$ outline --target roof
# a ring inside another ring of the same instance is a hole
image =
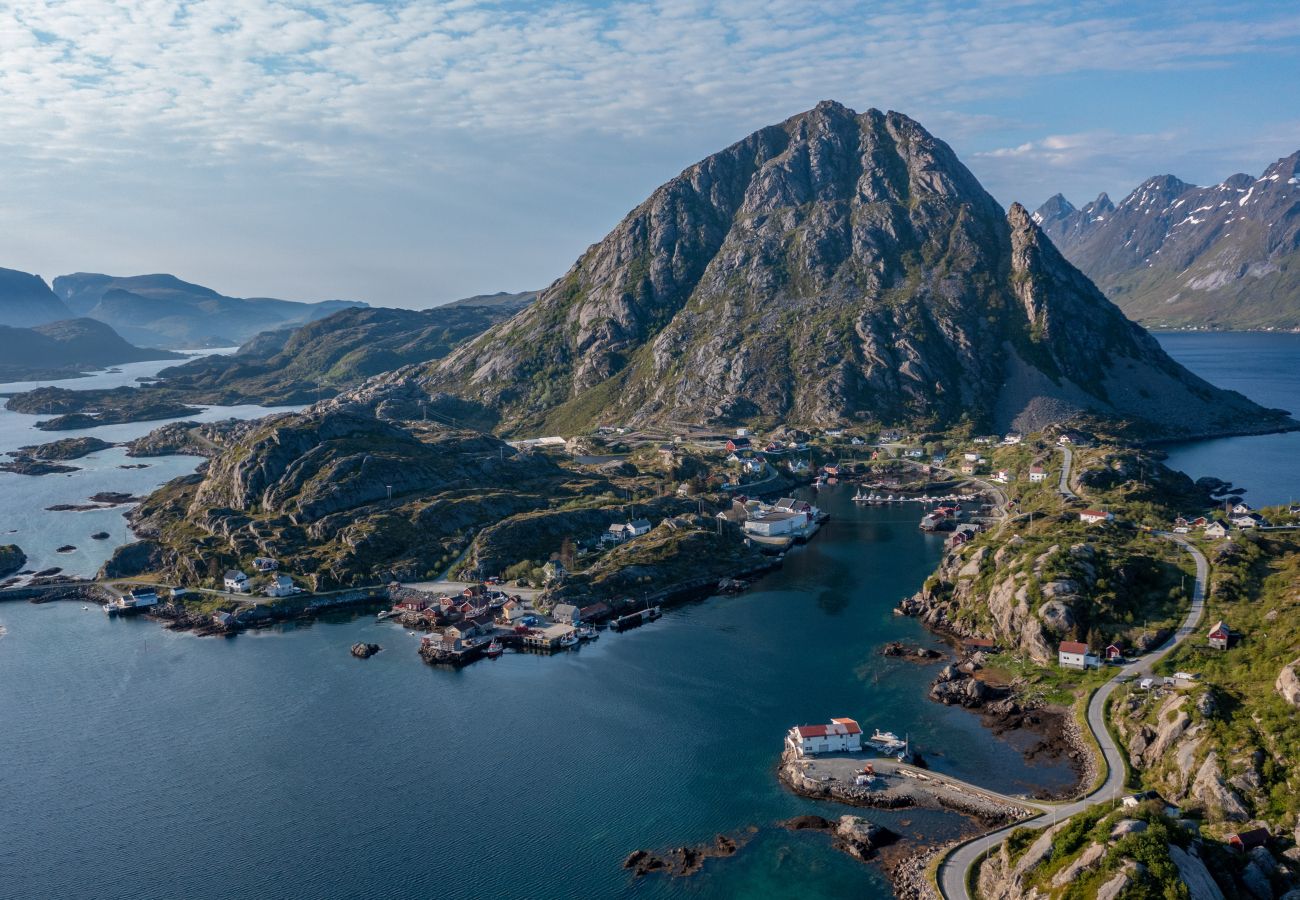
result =
[[[1209,633],[1213,635],[1217,633],[1221,633],[1225,635],[1229,635],[1232,633],[1227,625],[1222,620],[1221,619],[1212,627]]]
[[[1086,643],[1071,641],[1060,642],[1059,648],[1059,652],[1063,653],[1082,654],[1086,654],[1090,651]]]
[[[580,612],[584,617],[606,613],[610,611],[609,605],[603,601],[599,601],[595,603],[581,608]]]
[[[645,519],[637,519],[628,523],[634,528],[638,529],[643,528],[651,528],[651,522]]]
[[[575,604],[557,604],[554,608],[553,612],[557,615],[571,615],[580,610]]]
[[[227,570],[224,575],[224,579],[235,580],[247,579],[247,575],[241,571],[235,570]]]
[[[837,718],[831,720],[831,724],[825,725],[797,726],[793,729],[799,737],[805,739],[815,737],[838,736],[845,736],[863,733],[857,721],[847,718]]]
[[[1250,848],[1256,846],[1263,846],[1267,841],[1270,836],[1270,832],[1265,828],[1260,827],[1237,833],[1236,836],[1241,842],[1243,846]]]
[[[1109,513],[1093,509],[1087,509],[1080,512],[1080,516],[1097,517],[1106,517]]]

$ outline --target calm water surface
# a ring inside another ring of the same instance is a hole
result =
[[[170,634],[143,620],[111,621],[74,603],[0,605],[0,723],[0,895],[86,897],[777,897],[890,896],[878,872],[832,850],[822,835],[771,830],[772,822],[800,813],[842,811],[787,794],[773,777],[783,733],[792,724],[851,714],[870,727],[910,733],[939,769],[1009,791],[1068,782],[1064,767],[1025,765],[1016,747],[991,737],[974,716],[923,699],[935,667],[884,659],[877,652],[885,640],[931,641],[915,622],[890,614],[895,601],[918,586],[940,558],[941,539],[919,533],[913,509],[857,508],[843,486],[821,495],[834,517],[818,537],[751,592],[673,609],[658,623],[553,658],[512,654],[456,672],[428,668],[416,657],[416,637],[366,615],[220,640]],[[763,829],[736,857],[711,861],[695,879],[632,881],[618,864],[633,848],[668,848],[753,826]],[[868,813],[904,835],[943,839],[965,823],[948,813]],[[348,656],[349,644],[362,639],[383,643],[385,651],[366,662]]]
[[[115,447],[66,463],[79,471],[34,477],[0,471],[0,544],[18,544],[28,557],[28,567],[36,571],[58,566],[68,575],[91,576],[119,545],[133,541],[123,513],[128,507],[104,508],[77,512],[49,511],[46,507],[59,504],[85,505],[96,492],[113,491],[143,496],[175,477],[194,471],[202,458],[183,456],[129,459],[124,448]],[[4,397],[0,396],[0,455],[23,446],[70,437],[92,436],[119,443],[147,434],[168,420],[102,426],[88,429],[52,432],[36,430],[35,423],[50,416],[21,414],[3,408]],[[128,364],[82,378],[43,382],[0,383],[0,395],[51,385],[76,390],[134,385],[138,377],[149,376],[177,361],[153,361]],[[184,419],[203,422],[234,418],[252,418],[297,407],[271,408],[250,405],[226,407],[212,406]],[[93,540],[90,535],[106,531],[108,539]],[[121,469],[123,465],[146,464],[143,469]],[[57,553],[62,546],[75,546],[73,552]]]
[[[1300,417],[1300,333],[1206,333],[1168,332],[1155,335],[1166,351],[1178,361],[1216,386],[1236,390],[1266,407],[1284,409]],[[1212,475],[1247,489],[1246,498],[1254,506],[1300,501],[1300,431],[1290,433],[1200,441],[1169,447],[1169,464],[1195,478]]]

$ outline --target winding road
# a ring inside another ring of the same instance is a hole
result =
[[[1107,701],[1119,684],[1135,677],[1149,675],[1152,667],[1189,636],[1195,633],[1203,616],[1209,565],[1201,551],[1180,535],[1160,532],[1161,536],[1178,543],[1194,557],[1196,572],[1189,611],[1183,623],[1164,644],[1124,667],[1093,694],[1087,709],[1087,723],[1102,751],[1107,774],[1101,786],[1080,800],[1048,807],[1055,813],[1052,819],[1045,815],[1018,823],[973,839],[950,850],[938,869],[938,881],[942,896],[948,900],[969,900],[966,874],[985,851],[1003,840],[1017,827],[1041,828],[1074,815],[1099,803],[1115,800],[1124,789],[1126,768],[1121,749],[1116,745],[1106,726],[1105,715]],[[1062,484],[1069,469],[1070,450],[1065,447],[1066,463]],[[1041,808],[1040,804],[1027,804]]]

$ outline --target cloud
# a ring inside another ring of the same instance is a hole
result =
[[[613,3],[367,2],[348,0],[311,7],[283,0],[17,0],[0,37],[0,142],[20,157],[69,163],[110,161],[125,154],[176,155],[201,165],[255,156],[326,172],[345,171],[365,160],[437,167],[441,150],[468,135],[532,139],[608,133],[633,138],[693,127],[751,127],[831,95],[851,103],[895,102],[936,109],[1007,89],[1007,83],[1077,71],[1142,71],[1215,65],[1232,56],[1276,50],[1300,34],[1300,14],[1283,10],[1264,23],[1245,21],[1230,10],[1192,15],[1162,7],[1140,15],[1127,4],[1091,4],[1082,15],[1039,3],[848,3],[716,0],[619,0]]]

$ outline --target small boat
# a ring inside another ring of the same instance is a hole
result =
[[[588,625],[579,628],[577,632],[578,638],[583,641],[593,640],[599,638],[599,633],[594,626]]]
[[[558,640],[558,646],[564,648],[570,648],[578,645],[580,641],[576,633],[571,633]]]
[[[853,501],[858,502],[866,502],[871,500],[871,496],[865,493],[860,488],[852,498]]]
[[[82,606],[83,611],[89,610],[89,606],[84,606],[83,604],[83,608]]]
[[[394,612],[391,610],[382,610],[377,615],[377,619],[381,621],[390,617],[394,615]]]
[[[489,658],[496,658],[502,655],[504,651],[502,645],[495,639],[493,639],[486,649],[484,654]]]

